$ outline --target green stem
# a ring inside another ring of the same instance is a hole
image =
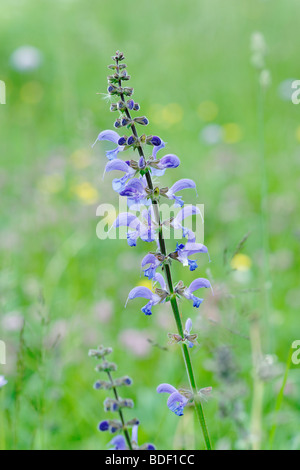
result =
[[[290,368],[291,367],[293,350],[291,346],[289,353],[284,376],[281,388],[277,397],[275,408],[274,418],[274,422],[271,428],[269,439],[269,450],[272,450],[275,433],[277,428],[278,420],[278,413],[281,407],[284,396],[284,393],[287,381]]]

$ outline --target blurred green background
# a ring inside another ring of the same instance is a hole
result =
[[[191,192],[184,195],[187,202],[205,204],[205,240],[212,262],[201,256],[198,270],[193,274],[174,262],[174,279],[189,283],[195,277],[210,277],[216,296],[205,293],[205,301],[197,311],[186,301],[181,304],[184,319],[190,316],[200,337],[192,356],[199,387],[213,386],[213,395],[204,407],[214,448],[239,449],[255,447],[255,432],[261,448],[300,449],[299,366],[291,365],[284,393],[280,393],[291,344],[299,337],[299,271],[300,109],[291,102],[291,80],[300,78],[298,35],[299,2],[295,0],[215,0],[165,1],[2,0],[0,19],[0,79],[6,83],[6,105],[0,105],[1,193],[1,306],[0,339],[6,343],[8,363],[0,368],[9,383],[0,390],[1,449],[106,449],[110,435],[96,431],[98,422],[105,417],[102,404],[106,392],[94,391],[93,384],[98,377],[87,351],[101,344],[115,348],[111,359],[117,362],[120,375],[131,375],[135,385],[121,393],[134,399],[136,408],[125,413],[127,418],[140,418],[139,442],[152,442],[160,449],[193,449],[203,443],[190,409],[181,419],[168,411],[165,398],[154,391],[161,381],[187,387],[180,349],[167,345],[167,333],[175,329],[169,305],[154,308],[152,318],[141,314],[142,301],[136,300],[123,309],[129,290],[145,280],[140,277],[140,261],[150,246],[139,241],[137,248],[129,248],[124,240],[98,240],[96,209],[102,203],[118,204],[117,195],[112,191],[110,174],[102,181],[106,144],[91,146],[101,130],[112,128],[114,116],[100,93],[106,93],[107,66],[117,49],[124,51],[136,99],[150,122],[147,132],[159,135],[168,143],[167,152],[180,156],[182,166],[165,174],[163,187],[181,178],[192,178],[197,182],[198,198]],[[267,47],[264,66],[272,77],[268,87],[262,91],[259,72],[251,62],[250,39],[256,31],[263,34]],[[252,372],[259,351],[258,375]]]

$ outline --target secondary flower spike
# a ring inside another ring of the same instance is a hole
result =
[[[149,443],[150,444],[143,444],[143,445],[139,447],[138,442],[138,425],[134,425],[132,429],[132,433],[131,440],[133,449],[138,450],[154,450],[156,449],[154,445]],[[119,436],[115,436],[110,442],[109,445],[112,446],[111,449],[118,450],[128,450],[128,447],[126,443],[125,438],[121,435],[117,435]]]

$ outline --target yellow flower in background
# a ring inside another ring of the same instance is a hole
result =
[[[231,268],[240,271],[247,271],[251,268],[252,264],[252,261],[250,257],[244,254],[240,253],[238,253],[233,257],[231,261]]]
[[[35,104],[39,103],[42,99],[44,94],[44,91],[42,86],[39,82],[35,81],[31,81],[26,83],[21,87],[20,92],[20,97],[23,102],[27,104]]]
[[[299,143],[300,141],[300,127],[299,125],[296,129],[295,136],[296,134],[296,139]]]
[[[81,169],[85,168],[90,165],[91,165],[92,161],[91,156],[89,150],[83,148],[81,149],[76,150],[71,154],[70,158],[73,165],[76,169]]]
[[[143,279],[145,280],[141,280],[138,284],[139,286],[146,287],[153,291],[152,285],[152,281],[147,279]]]
[[[46,193],[56,193],[62,190],[64,186],[64,176],[58,173],[54,173],[45,176],[40,179],[38,183],[38,187],[41,192]]]
[[[97,202],[99,198],[99,194],[97,190],[97,189],[88,182],[82,182],[72,187],[73,191],[82,202],[86,204],[93,204]]]
[[[223,125],[224,136],[223,137],[225,143],[232,144],[241,141],[242,137],[242,132],[241,128],[238,124],[234,123],[228,123]]]
[[[213,102],[211,101],[205,101],[201,103],[200,103],[197,110],[198,114],[202,121],[206,122],[210,122],[214,120],[217,116],[219,112],[218,106]]]
[[[160,105],[155,105],[151,107],[150,112],[150,117],[153,122],[166,128],[170,127],[182,121],[183,117],[183,108],[179,104],[175,103],[170,103],[164,106]]]

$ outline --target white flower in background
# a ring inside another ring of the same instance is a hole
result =
[[[24,45],[18,48],[13,52],[10,58],[10,62],[13,68],[17,71],[21,72],[25,72],[33,70],[39,68],[43,60],[43,56],[40,50],[33,46]]]
[[[217,124],[209,124],[203,128],[201,132],[200,137],[207,145],[213,145],[218,143],[222,141],[223,135],[223,130],[221,126]]]
[[[6,380],[4,376],[0,375],[0,389],[5,386],[8,382]]]
[[[250,44],[251,54],[251,62],[254,67],[258,69],[263,69],[265,66],[265,57],[267,53],[267,46],[263,34],[259,32],[254,32],[251,36]]]

